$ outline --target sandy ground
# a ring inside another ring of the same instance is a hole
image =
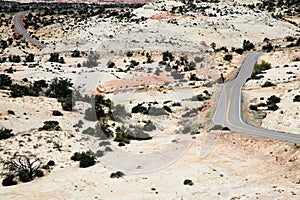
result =
[[[299,29],[286,23],[273,19],[268,13],[256,13],[243,6],[232,6],[221,3],[207,11],[215,15],[217,9],[228,10],[228,15],[213,17],[204,17],[195,13],[178,17],[172,16],[162,8],[163,4],[167,10],[183,3],[173,1],[156,1],[134,11],[137,17],[144,16],[150,18],[144,23],[120,23],[110,19],[101,21],[95,17],[79,23],[80,26],[63,35],[63,29],[72,23],[72,19],[62,26],[54,25],[40,29],[36,34],[49,43],[48,47],[40,51],[31,50],[40,62],[36,68],[23,67],[11,77],[18,81],[27,78],[31,81],[43,79],[49,81],[55,77],[62,77],[71,79],[75,86],[82,86],[85,93],[94,95],[97,85],[112,90],[107,96],[116,103],[125,105],[127,112],[138,103],[156,101],[161,105],[166,101],[181,102],[182,106],[173,110],[172,114],[163,117],[151,118],[159,129],[151,133],[154,139],[147,141],[134,141],[120,149],[114,141],[110,146],[115,152],[106,152],[95,166],[85,169],[80,169],[77,164],[69,159],[75,151],[84,151],[94,147],[103,150],[103,146],[99,147],[99,141],[88,140],[82,134],[75,132],[73,125],[83,118],[83,113],[87,105],[80,105],[76,113],[62,111],[61,107],[57,100],[43,97],[27,97],[11,99],[5,91],[0,91],[0,114],[1,126],[13,129],[16,134],[13,138],[0,141],[0,156],[5,159],[16,153],[29,151],[39,156],[46,162],[51,159],[57,163],[52,172],[29,183],[8,187],[0,186],[0,199],[150,199],[196,199],[299,199],[300,183],[299,150],[291,144],[255,139],[229,132],[208,132],[207,128],[217,97],[210,101],[196,103],[185,100],[206,90],[211,94],[215,94],[217,87],[203,87],[206,82],[217,80],[222,72],[226,79],[233,78],[246,55],[233,54],[233,59],[230,63],[223,60],[225,53],[221,52],[213,53],[209,45],[214,41],[218,47],[224,46],[240,48],[244,39],[248,39],[253,42],[261,42],[266,37],[274,39],[296,34]],[[259,102],[260,96],[265,99],[274,94],[280,97],[279,110],[269,113],[261,123],[263,127],[295,133],[300,133],[299,120],[299,104],[292,102],[292,97],[299,93],[299,62],[292,62],[297,55],[297,50],[264,54],[261,59],[272,63],[273,68],[266,73],[263,80],[247,82],[244,92],[244,104],[248,109],[250,102]],[[196,56],[203,57],[203,61],[196,64],[197,75],[207,81],[199,81],[199,85],[193,86],[184,81],[174,82],[173,78],[163,71],[159,76],[153,75],[156,69],[161,58],[161,52],[168,50],[177,55],[187,55],[192,62]],[[189,119],[192,124],[199,126],[200,134],[189,136],[178,134],[183,128],[180,124],[181,114],[193,108],[199,109],[204,107],[195,118]],[[76,65],[85,61],[87,57],[71,58],[69,53],[77,48],[81,51],[95,50],[99,52],[98,66],[93,68],[77,68]],[[57,120],[64,131],[45,132],[36,130],[47,120]],[[48,63],[49,53],[57,51],[64,57],[67,64]],[[141,62],[139,67],[132,69],[129,73],[117,72],[117,68],[125,69],[131,59]],[[150,52],[154,61],[150,64],[141,64],[146,58],[137,54],[142,51]],[[135,114],[130,122],[138,124],[141,120],[149,120],[148,116]],[[122,171],[127,175],[119,179],[110,179],[110,174],[118,170]],[[261,89],[260,85],[267,80],[276,83],[277,87]],[[11,53],[25,55],[17,48],[5,49],[4,55]],[[52,116],[52,110],[60,110],[64,116],[59,118]],[[183,186],[184,179],[192,179],[194,186]],[[114,61],[117,66],[112,69],[107,69],[107,61]],[[134,56],[129,58],[124,54],[129,50],[133,50]],[[2,69],[14,65],[11,63],[0,64]],[[178,26],[168,22],[169,18],[176,20]],[[113,91],[127,86],[129,91]],[[8,115],[7,110],[14,110],[16,115]],[[167,81],[171,83],[165,87],[159,87]],[[86,123],[85,128],[96,124]],[[147,84],[154,86],[144,90]],[[255,2],[255,0],[248,0],[243,3]],[[147,69],[154,71],[148,74]]]
[[[72,166],[62,169],[56,168],[46,177],[37,179],[30,183],[4,188],[0,188],[1,197],[5,199],[73,199],[167,199],[285,199],[299,199],[299,172],[299,151],[292,146],[283,143],[251,139],[240,135],[231,133],[223,134],[217,139],[208,136],[214,133],[206,133],[202,132],[194,141],[191,147],[174,164],[156,172],[143,174],[126,174],[125,178],[115,179],[109,178],[110,174],[115,171],[108,166],[103,165],[99,163],[92,167],[85,169],[79,169],[75,162]],[[185,179],[192,179],[194,186],[186,186],[182,184]],[[215,133],[216,138],[219,134]]]

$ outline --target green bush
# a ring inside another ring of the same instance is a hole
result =
[[[26,170],[20,169],[17,174],[19,178],[20,181],[23,182],[28,182],[32,180],[33,178],[30,174],[28,170]]]
[[[28,95],[29,93],[29,89],[28,87],[16,84],[14,84],[10,86],[11,93],[10,91],[11,98],[12,97],[21,97],[25,95]]]
[[[44,176],[44,172],[41,170],[36,170],[35,172],[35,176],[38,177],[43,177]]]
[[[3,179],[2,184],[4,186],[10,186],[18,184],[16,183],[18,182],[14,180],[15,176],[13,174],[10,174],[6,175],[7,176]]]
[[[293,102],[300,102],[300,95],[296,95],[293,100]]]
[[[271,69],[271,64],[267,62],[263,61],[262,62],[261,64],[257,64],[257,62],[254,66],[254,68],[252,73],[251,78],[255,79],[257,78],[256,75],[261,73],[262,72],[266,70]]]
[[[274,47],[273,46],[269,41],[266,45],[262,46],[262,50],[266,52],[271,52],[272,51]]]
[[[54,166],[55,164],[56,163],[52,160],[48,161],[47,165],[50,166]]]
[[[270,110],[274,111],[278,109],[279,107],[275,104],[271,104],[267,106],[267,109]]]
[[[258,110],[258,106],[256,105],[251,105],[249,106],[250,110],[254,110],[257,111]]]
[[[277,86],[275,84],[269,81],[267,81],[262,85],[260,86],[263,87],[268,87]]]
[[[73,100],[72,96],[68,96],[68,97],[60,99],[59,101],[61,104],[63,110],[68,111],[72,111],[73,107]]]
[[[252,43],[248,40],[244,40],[243,43],[243,48],[245,51],[249,51],[254,48],[254,44]]]
[[[267,105],[275,104],[280,102],[282,100],[280,98],[274,95],[273,95],[267,99]]]
[[[233,56],[229,54],[226,55],[222,58],[226,61],[232,62],[231,61],[233,58]]]
[[[148,134],[144,132],[143,128],[139,126],[136,126],[132,129],[134,130],[123,130],[126,128],[122,127],[123,128],[117,127],[116,129],[115,136],[116,134],[114,141],[118,142],[122,142],[128,144],[130,143],[130,140],[148,140],[153,138]]]
[[[61,129],[60,125],[59,127],[59,122],[55,121],[45,121],[44,124],[45,125],[37,130],[41,131],[43,130],[48,131],[60,131]]]
[[[111,173],[110,178],[120,178],[126,175],[122,172],[120,171],[118,171],[114,173]]]
[[[4,86],[10,86],[12,84],[12,80],[11,80],[10,76],[9,76],[5,74],[0,74],[0,88]]]
[[[72,52],[71,56],[74,57],[80,57],[80,51],[76,50]]]
[[[72,90],[70,88],[73,84],[68,81],[67,79],[60,80],[56,78],[54,79],[53,79],[51,84],[47,91],[45,93],[46,96],[53,98],[66,98],[72,96]]]
[[[75,161],[79,161],[81,163],[79,163],[81,168],[84,168],[92,166],[96,163],[96,160],[95,156],[91,153],[93,152],[88,151],[86,152],[81,152],[83,153],[75,152],[74,154],[71,158],[71,160]]]
[[[58,62],[62,61],[61,58],[63,57],[59,58],[59,53],[51,53],[50,56],[49,60],[47,61],[52,62]]]
[[[0,131],[0,140],[7,139],[15,135],[12,133],[12,129],[1,128]]]

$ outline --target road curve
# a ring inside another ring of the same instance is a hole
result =
[[[47,45],[43,44],[40,42],[30,37],[30,36],[26,31],[23,26],[21,22],[22,15],[23,15],[27,12],[25,11],[21,12],[18,12],[14,17],[14,25],[15,29],[19,32],[19,34],[23,35],[23,37],[35,45],[41,48],[45,48],[46,46]]]
[[[282,141],[300,144],[300,135],[287,133],[276,131],[269,130],[262,128],[255,127],[245,123],[242,116],[241,111],[241,103],[242,99],[241,92],[242,88],[246,81],[251,75],[255,64],[258,59],[262,53],[255,52],[248,55],[244,61],[236,78],[230,82],[225,84],[222,89],[217,107],[213,117],[212,122],[217,125],[221,125],[229,128],[233,131],[242,133],[254,137],[263,138]]]

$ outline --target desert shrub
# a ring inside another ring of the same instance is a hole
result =
[[[263,61],[262,62],[261,64],[257,64],[257,62],[254,66],[254,68],[252,73],[251,78],[256,79],[257,79],[256,75],[261,73],[266,70],[271,69],[271,64],[267,62]]]
[[[25,57],[25,61],[28,62],[34,62],[34,54],[30,53]]]
[[[162,60],[165,61],[173,61],[174,60],[174,56],[172,55],[173,54],[168,51],[166,51],[162,53],[162,57],[163,55]]]
[[[116,135],[114,141],[119,142],[125,143],[128,144],[130,143],[130,140],[147,140],[152,139],[152,137],[148,135],[148,134],[144,132],[143,128],[139,126],[135,126],[133,129],[127,130],[123,127],[122,128],[118,127],[116,128],[115,135]]]
[[[258,109],[257,105],[251,105],[249,106],[250,110],[254,110],[257,111]]]
[[[293,102],[300,102],[300,95],[296,95],[293,100]]]
[[[50,57],[48,61],[51,62],[59,62],[59,53],[52,53],[51,52]]]
[[[174,104],[173,102],[171,106],[175,106],[174,107],[178,106],[182,106],[180,102],[174,102]]]
[[[107,64],[108,69],[109,68],[111,68],[115,67],[115,63],[111,61],[110,60]]]
[[[279,103],[281,99],[278,97],[274,95],[273,95],[267,99],[267,105]]]
[[[243,43],[243,47],[244,51],[249,51],[254,48],[254,44],[252,43],[248,40],[244,40]]]
[[[8,160],[4,161],[2,161],[3,163],[3,170],[9,171],[8,172],[8,174],[12,174],[13,176],[9,176],[7,181],[8,183],[12,181],[13,181],[14,176],[18,177],[21,182],[28,182],[41,175],[41,168],[42,164],[41,160],[34,155],[30,154],[26,155],[22,155],[16,154],[13,157]]]
[[[38,177],[43,177],[44,176],[44,172],[41,170],[36,170],[35,172],[35,176]]]
[[[192,97],[191,100],[194,101],[202,101],[210,99],[209,98],[209,96],[208,95],[204,96],[203,94],[199,94],[197,95]]]
[[[74,50],[71,55],[73,57],[80,57],[80,51],[78,50]]]
[[[17,63],[21,62],[21,59],[19,55],[12,55],[14,56],[9,56],[9,62],[13,62]]]
[[[7,139],[15,135],[12,133],[12,129],[1,128],[0,131],[0,140]]]
[[[275,84],[269,81],[267,81],[262,85],[260,86],[263,87],[268,87],[277,86]]]
[[[215,125],[209,130],[222,130],[223,128],[223,126],[221,125]]]
[[[86,134],[87,134],[98,138],[102,140],[111,138],[115,134],[113,134],[112,130],[109,129],[109,125],[107,123],[107,119],[102,119],[96,124],[95,128],[90,127],[82,131],[84,132],[81,133]]]
[[[69,96],[65,98],[59,99],[59,101],[61,104],[63,110],[66,111],[72,111],[74,104],[72,96]]]
[[[267,106],[267,109],[270,110],[274,111],[278,109],[279,107],[275,104],[271,104]]]
[[[122,142],[128,144],[130,143],[129,137],[130,137],[126,132],[119,127],[117,127],[116,130],[115,135],[116,135],[114,139],[114,141],[118,142]]]
[[[127,57],[132,57],[133,55],[134,54],[130,51],[126,52],[126,54]]]
[[[47,88],[48,86],[47,82],[44,80],[37,80],[39,81],[35,81],[33,85],[35,88]]]
[[[172,111],[170,107],[165,105],[164,107],[163,105],[163,110],[164,108],[167,112],[172,113]]]
[[[262,46],[262,50],[266,52],[271,52],[272,51],[274,47],[273,46],[270,42],[266,42],[268,43]]]
[[[63,116],[63,113],[59,112],[61,111],[55,110],[52,112],[53,117],[54,116]]]
[[[15,176],[12,174],[7,174],[3,180],[2,183],[3,186],[10,186],[18,184],[16,183],[18,182],[14,180]]]
[[[4,86],[10,86],[12,84],[12,80],[11,80],[10,76],[9,76],[5,74],[0,74],[0,88]]]
[[[60,125],[59,127],[59,122],[55,121],[45,121],[44,124],[45,125],[37,130],[41,131],[43,130],[48,131],[60,131],[61,129]]]
[[[47,91],[45,93],[46,96],[54,98],[66,98],[71,96],[72,94],[72,90],[69,88],[74,84],[70,83],[67,79],[64,79],[60,80],[56,78],[54,79],[53,79],[51,84]]]
[[[148,114],[149,110],[144,106],[142,104],[138,104],[138,105],[133,107],[131,112],[133,113],[137,113]]]
[[[10,93],[11,97],[21,97],[25,95],[28,95],[29,93],[29,89],[28,87],[16,84],[14,84],[10,86],[10,91],[11,89]]]
[[[91,151],[86,151],[88,152],[84,152],[78,153],[80,152],[75,152],[73,156],[72,155],[71,160],[75,161],[79,161],[80,162],[79,165],[82,169],[83,168],[89,167],[95,165],[96,161],[96,159],[94,155],[93,155]]]
[[[7,113],[10,115],[15,115],[15,112],[12,110],[7,110]]]
[[[241,55],[243,54],[244,50],[245,49],[239,48],[235,49],[233,49],[231,50]]]
[[[190,186],[194,185],[193,181],[189,179],[185,179],[183,183],[185,185],[189,185]]]
[[[47,165],[50,166],[54,166],[55,164],[56,163],[52,160],[48,161]]]
[[[230,54],[227,54],[222,58],[226,61],[232,62],[231,61],[233,58],[234,57]]]
[[[112,118],[112,110],[113,105],[110,99],[105,99],[104,96],[100,95],[96,95],[94,98],[94,100],[92,103],[93,108],[88,108],[85,112],[85,119],[89,120],[90,121],[95,121],[100,119],[101,118]]]
[[[120,171],[118,171],[114,173],[111,173],[110,178],[120,178],[126,175],[122,172]]]

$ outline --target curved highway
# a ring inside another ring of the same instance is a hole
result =
[[[235,79],[228,83],[223,86],[217,108],[215,112],[212,120],[214,124],[221,125],[229,128],[234,131],[246,134],[250,136],[275,140],[283,141],[300,144],[300,135],[281,132],[269,130],[262,128],[255,127],[245,123],[242,117],[241,110],[241,99],[242,101],[241,93],[242,87],[245,83],[247,79],[251,76],[254,66],[256,62],[261,55],[262,54],[258,52],[254,52],[247,56],[242,65],[238,75]]]
[[[14,17],[14,25],[15,29],[19,32],[19,34],[23,35],[23,37],[35,45],[39,47],[44,48],[46,47],[46,45],[30,37],[30,36],[25,30],[21,22],[22,18],[22,14],[23,15],[27,12],[25,11],[26,12],[21,12],[17,13]]]

